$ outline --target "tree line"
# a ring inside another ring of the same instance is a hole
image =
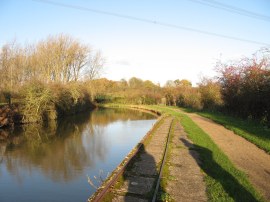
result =
[[[270,49],[266,48],[259,50],[250,58],[246,57],[236,61],[224,62],[218,61],[215,68],[219,76],[212,78],[202,78],[195,88],[190,81],[184,79],[170,80],[163,86],[156,84],[149,80],[143,80],[139,78],[133,77],[128,80],[112,81],[105,78],[100,78],[103,66],[105,61],[100,52],[93,49],[70,36],[61,34],[56,36],[50,36],[45,39],[33,44],[22,46],[15,42],[8,43],[2,46],[0,54],[0,77],[1,81],[0,86],[0,103],[7,99],[12,95],[14,101],[19,100],[21,103],[21,110],[26,120],[40,120],[49,117],[56,117],[60,114],[64,114],[68,112],[74,113],[87,103],[100,102],[110,102],[128,104],[156,104],[171,105],[192,108],[198,110],[216,110],[230,113],[245,118],[257,119],[269,125],[270,121]],[[55,110],[58,114],[52,114]]]
[[[238,60],[226,62],[217,61],[215,67],[218,76],[211,78],[204,77],[200,81],[194,88],[189,80],[169,80],[163,87],[148,80],[144,81],[138,78],[134,77],[128,80],[112,81],[105,79],[100,79],[94,80],[93,86],[98,86],[95,98],[97,102],[112,102],[130,104],[156,104],[171,105],[192,108],[198,110],[213,110],[228,113],[239,117],[258,120],[264,124],[270,125],[270,48],[263,48],[255,53],[252,57],[245,57]]]
[[[67,83],[73,81],[77,81],[80,79],[93,79],[97,77],[100,69],[104,65],[104,60],[99,51],[95,51],[88,45],[83,44],[79,41],[67,35],[60,34],[62,35],[50,36],[46,39],[40,41],[36,44],[29,44],[22,46],[14,41],[3,45],[0,53],[1,83],[1,88],[8,88],[12,89],[14,86],[23,85],[26,81],[37,80],[46,83],[56,82],[61,83]]]

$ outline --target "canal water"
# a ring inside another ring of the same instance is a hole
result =
[[[156,117],[150,114],[139,111],[123,109],[100,109],[66,118],[59,122],[53,121],[43,126],[33,124],[17,128],[10,132],[10,139],[0,141],[0,202],[7,202],[18,201],[22,202],[37,201],[41,202],[54,201],[66,201],[86,201],[95,191],[95,186],[99,186],[109,173],[113,171],[116,167],[130,151],[142,138],[150,129],[155,121]],[[91,179],[92,185],[88,181],[88,177]]]

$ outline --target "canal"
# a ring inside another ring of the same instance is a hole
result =
[[[102,180],[113,171],[129,152],[142,138],[150,129],[156,120],[155,116],[151,114],[139,111],[124,109],[100,109],[88,112],[73,116],[67,117],[60,121],[52,121],[45,125],[41,126],[36,124],[26,125],[10,131],[10,138],[0,141],[0,202],[18,201],[22,202],[35,201],[43,202],[48,201],[86,201],[95,191],[95,186],[99,186]],[[88,182],[88,175],[93,185]]]

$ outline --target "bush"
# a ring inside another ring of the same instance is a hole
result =
[[[70,84],[62,85],[54,85],[51,87],[53,90],[55,98],[55,106],[58,116],[60,116],[68,114],[74,114],[78,112],[82,111],[88,108],[93,108],[93,104],[91,103],[91,99],[89,94],[86,88],[82,84],[76,83],[68,83]]]
[[[239,61],[232,64],[218,64],[218,70],[221,76],[219,77],[222,89],[221,91],[226,109],[230,112],[242,117],[256,119],[260,120],[264,123],[270,125],[270,63],[269,50],[268,55],[264,55],[261,59],[254,56],[254,58],[245,58]]]
[[[22,123],[37,122],[41,122],[45,120],[54,119],[61,117],[63,115],[74,114],[81,111],[95,107],[90,100],[91,100],[88,92],[86,88],[82,85],[78,83],[72,83],[64,85],[62,84],[44,84],[40,82],[35,81],[23,86],[20,93],[22,102],[21,105],[20,110],[23,116]]]
[[[203,107],[201,100],[202,100],[201,95],[198,89],[197,88],[187,87],[182,87],[179,93],[179,95],[177,101],[177,106],[184,107],[192,108],[197,110],[201,110]]]
[[[33,122],[38,122],[42,121],[47,110],[53,108],[54,104],[54,97],[52,91],[42,83],[40,82],[31,82],[22,87],[21,95],[23,99],[22,100],[22,105],[21,109],[23,117],[23,121],[24,123]]]
[[[199,84],[199,91],[201,95],[201,101],[204,109],[206,109],[215,110],[220,108],[223,106],[223,102],[221,92],[220,84],[211,79],[208,79],[204,78]]]

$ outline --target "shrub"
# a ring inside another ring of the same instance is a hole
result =
[[[31,82],[27,84],[22,87],[21,95],[23,99],[22,100],[22,105],[21,110],[23,115],[23,119],[22,121],[26,123],[31,122],[38,122],[42,121],[44,117],[44,113],[48,110],[54,107],[54,97],[52,91],[42,83],[40,82],[34,81],[36,82]]]
[[[82,84],[78,83],[70,83],[65,85],[55,84],[51,87],[53,90],[55,98],[55,106],[58,116],[61,116],[65,114],[74,114],[83,110],[87,108],[93,107],[90,96],[86,88]]]
[[[45,84],[40,82],[34,81],[35,82],[30,82],[22,87],[20,94],[22,103],[21,104],[20,110],[23,116],[22,123],[35,122],[39,122],[51,119],[55,119],[63,115],[72,114],[82,111],[88,108],[92,108],[93,104],[91,103],[89,94],[87,90],[83,85],[79,83],[59,84]]]
[[[270,60],[269,51],[267,56],[267,54],[260,58],[255,57],[253,58],[245,58],[237,62],[230,64],[217,64],[218,70],[220,74],[219,80],[220,80],[222,91],[221,91],[226,109],[230,112],[242,117],[247,118],[252,118],[261,120],[264,123],[268,123],[270,126]]]
[[[179,95],[177,101],[177,106],[187,107],[192,108],[197,110],[201,110],[203,107],[201,100],[201,95],[198,89],[197,88],[187,87],[182,87],[181,89],[180,87]]]
[[[220,84],[212,79],[203,78],[201,82],[199,84],[199,91],[201,95],[201,101],[204,109],[216,110],[216,109],[220,108],[223,104],[223,102],[221,92]]]

